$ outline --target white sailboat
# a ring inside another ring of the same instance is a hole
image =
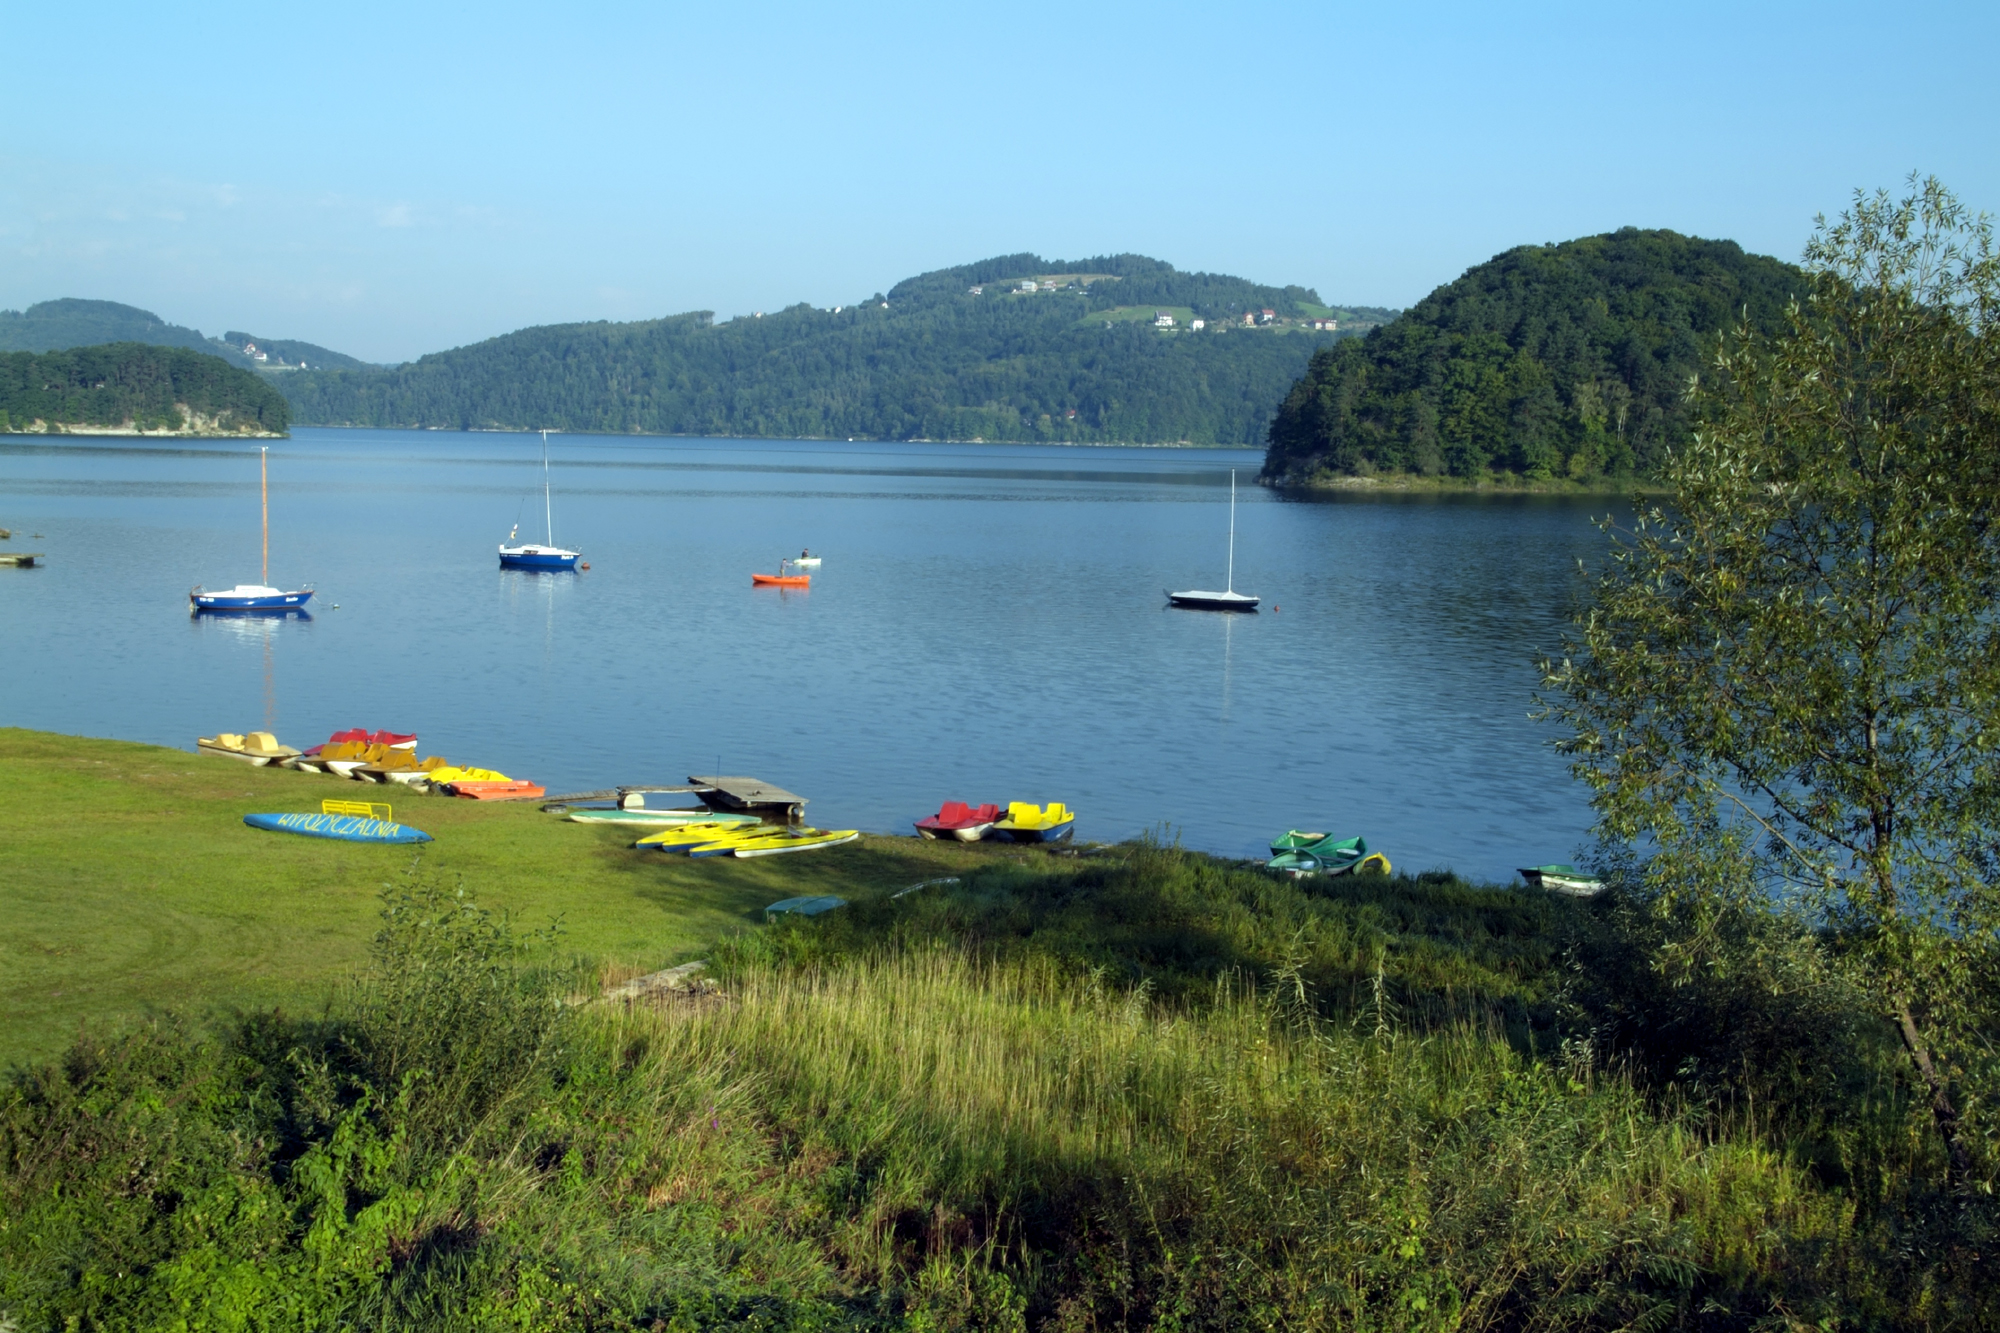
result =
[[[499,563],[502,568],[561,571],[575,569],[579,558],[579,552],[558,547],[554,544],[547,439],[548,432],[545,428],[541,433],[543,441],[546,544],[524,544],[511,547],[504,543],[498,547]],[[517,526],[509,540],[519,532]]]
[[[304,614],[304,607],[314,594],[312,584],[291,591],[269,586],[268,448],[260,446],[260,488],[262,515],[262,582],[257,585],[240,584],[231,589],[211,592],[198,585],[189,593],[192,612],[291,613]]]
[[[1235,471],[1231,470],[1230,518],[1226,588],[1220,592],[1201,590],[1167,591],[1166,595],[1172,605],[1189,608],[1234,611],[1256,611],[1261,600],[1256,596],[1236,593],[1233,589],[1233,550],[1235,519]]]

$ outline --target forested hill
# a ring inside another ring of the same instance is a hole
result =
[[[171,324],[150,311],[112,301],[65,298],[37,303],[22,311],[0,310],[0,351],[42,352],[118,342],[135,342],[180,347],[209,354],[241,368],[270,371],[294,370],[305,364],[317,368],[365,368],[367,363],[310,343],[293,340],[267,340],[231,330],[221,338],[206,337],[197,329]]]
[[[1690,425],[1684,399],[1687,383],[1719,332],[1745,315],[1760,331],[1777,331],[1787,299],[1802,291],[1802,273],[1779,260],[1745,253],[1736,243],[1628,228],[1609,234],[1507,251],[1435,291],[1399,318],[1363,338],[1319,351],[1285,398],[1270,428],[1264,476],[1278,482],[1387,472],[1476,478],[1498,471],[1537,479],[1643,475],[1654,472],[1668,447],[1686,438]]]
[[[47,352],[0,352],[0,431],[104,433],[135,432],[199,435],[284,435],[288,426],[289,406],[265,379],[211,355],[184,348],[136,342],[121,342]]]
[[[850,306],[793,308],[716,323],[706,311],[635,323],[600,322],[530,328],[384,371],[293,373],[279,382],[301,424],[506,428],[754,436],[1166,442],[1243,445],[1261,442],[1273,408],[1316,349],[1392,315],[1388,311],[1328,308],[1310,289],[1268,287],[1221,275],[1181,272],[1160,261],[1128,255],[1066,263],[1019,254],[920,275]],[[1311,326],[1339,320],[1338,332]]]

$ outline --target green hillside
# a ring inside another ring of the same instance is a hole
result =
[[[258,376],[203,353],[184,348],[127,341],[41,353],[0,352],[0,430],[60,432],[68,428],[102,431],[168,431],[191,434],[283,435],[288,429],[289,409],[283,398]]]
[[[1266,286],[1223,275],[1181,272],[1160,261],[1130,254],[1065,263],[1019,253],[921,275],[857,303],[825,309],[804,305],[716,324],[706,311],[641,322],[543,326],[423,358],[394,370],[290,374],[280,382],[300,423],[381,426],[557,428],[570,430],[784,437],[923,438],[1246,445],[1262,440],[1272,409],[1314,350],[1391,312],[1354,310],[1340,334],[1310,331],[1301,323],[1327,309],[1309,288]],[[1198,335],[1150,327],[1155,308],[1203,318],[1209,327]],[[1242,328],[1241,316],[1269,308],[1282,323]],[[1104,317],[1133,307],[1149,311],[1144,321]]]
[[[251,345],[266,354],[269,360],[257,364],[258,369],[290,369],[294,368],[363,370],[374,368],[370,363],[302,340],[269,338],[235,330],[224,333],[222,341],[233,351],[240,351]]]
[[[1558,244],[1518,247],[1473,268],[1367,338],[1319,350],[1284,400],[1270,428],[1264,476],[1278,482],[1391,473],[1476,479],[1498,473],[1534,479],[1620,477],[1654,472],[1668,447],[1685,438],[1690,427],[1682,396],[1703,352],[1726,325],[1745,316],[1762,331],[1776,331],[1787,299],[1801,287],[1800,271],[1773,258],[1747,254],[1737,244],[1632,228]]]
[[[167,323],[152,312],[116,302],[69,298],[40,302],[22,311],[0,310],[0,351],[40,352],[116,342],[134,342],[181,347],[222,356],[233,364],[248,365],[246,358],[218,350],[213,341],[195,329]]]

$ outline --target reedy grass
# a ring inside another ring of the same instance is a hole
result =
[[[1606,1062],[1598,1037],[1637,1030],[1667,1001],[1634,980],[1612,1022],[1581,1024],[1623,953],[1591,932],[1618,930],[1619,912],[1429,879],[1299,885],[1149,843],[1101,860],[992,865],[945,892],[857,901],[842,914],[756,931],[715,956],[722,990],[634,1006],[571,1004],[582,973],[435,883],[387,895],[372,963],[318,1019],[253,1014],[202,1031],[169,1021],[78,1044],[60,1064],[19,1072],[0,1099],[0,1313],[26,1328],[517,1329],[1283,1329],[1942,1328],[1991,1324],[1992,1201],[1944,1197],[1895,1083],[1742,1081],[1740,1102],[1717,1097],[1724,1060],[1679,1031],[1666,1050],[1708,1052],[1700,1080],[1663,1078],[1644,1050]],[[1786,1027],[1843,1042],[1853,1033],[1779,1006],[1745,1051]],[[1710,1004],[1755,1005],[1754,983],[1688,1007]],[[1828,1047],[1822,1060],[1866,1071],[1866,1055]]]

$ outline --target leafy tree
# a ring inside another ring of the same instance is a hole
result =
[[[1850,212],[1820,225],[1806,253],[1809,285],[1774,338],[1745,325],[1715,357],[1694,398],[1705,424],[1666,461],[1674,503],[1647,511],[1617,542],[1562,662],[1545,665],[1544,710],[1572,733],[1563,743],[1589,786],[1606,839],[1648,848],[1641,879],[1652,903],[1681,926],[1662,962],[1683,967],[1715,963],[1714,941],[1733,916],[1783,912],[1820,928],[1900,1037],[1957,1181],[1974,1169],[1966,1116],[1977,1110],[1978,1054],[1989,1027],[2000,911],[1994,876],[2000,815],[2000,437],[2000,265],[1986,217],[1972,217],[1936,180],[1912,181],[1908,198],[1857,195]]]

